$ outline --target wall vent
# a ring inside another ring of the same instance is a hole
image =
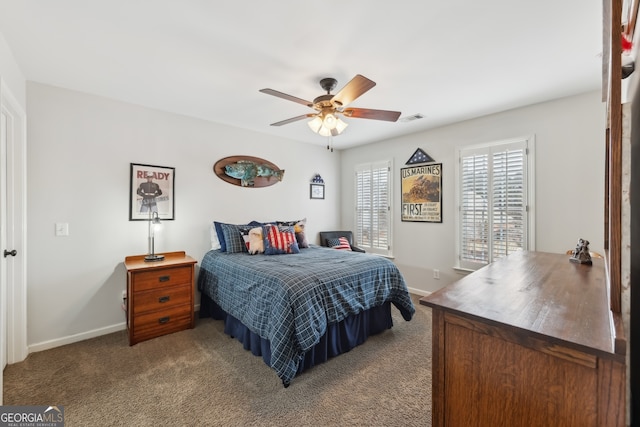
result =
[[[424,118],[424,115],[420,113],[417,113],[410,116],[407,116],[400,119],[401,122],[408,122]]]

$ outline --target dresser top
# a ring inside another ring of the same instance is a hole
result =
[[[421,299],[420,304],[465,316],[469,316],[512,327],[519,331],[549,340],[557,340],[583,350],[612,354],[614,350],[614,334],[607,290],[603,259],[593,259],[593,266],[569,262],[569,255],[522,251],[512,254],[468,275],[462,279]]]
[[[158,254],[165,256],[165,259],[161,261],[145,261],[145,255],[126,256],[124,264],[128,271],[135,270],[151,269],[168,267],[177,265],[190,264],[195,264],[198,262],[193,258],[187,255],[186,256],[185,251],[173,252]]]

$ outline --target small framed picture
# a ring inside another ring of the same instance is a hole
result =
[[[323,184],[317,184],[314,183],[310,184],[310,198],[313,199],[325,199],[324,186]]]
[[[159,166],[131,163],[130,181],[129,216],[129,221],[140,220],[149,220],[152,213],[157,212],[159,219],[166,220],[174,220],[175,214],[174,210],[175,204],[174,200],[175,196],[174,192],[175,184],[175,168]]]

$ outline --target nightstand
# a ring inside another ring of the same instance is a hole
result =
[[[127,270],[127,301],[126,308],[127,326],[130,345],[167,334],[195,327],[194,310],[194,272],[197,261],[183,252],[163,253],[165,257],[164,261],[144,262],[145,255],[127,256],[124,263]]]

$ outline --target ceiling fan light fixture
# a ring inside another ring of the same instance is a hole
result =
[[[324,115],[323,126],[325,127],[330,130],[331,130],[335,129],[337,124],[337,120],[335,116],[331,113],[327,113]]]
[[[312,120],[308,122],[308,125],[313,132],[318,134],[322,126],[323,122],[320,116],[315,116]]]
[[[335,129],[337,130],[338,134],[340,134],[345,130],[348,125],[349,124],[343,121],[339,118],[337,118],[336,128]]]
[[[322,113],[317,115],[310,121],[308,123],[309,128],[315,133],[317,133],[322,136],[335,136],[341,134],[348,125],[348,124],[331,113]]]
[[[325,137],[332,136],[332,131],[324,126],[322,126],[317,133],[320,135]]]

